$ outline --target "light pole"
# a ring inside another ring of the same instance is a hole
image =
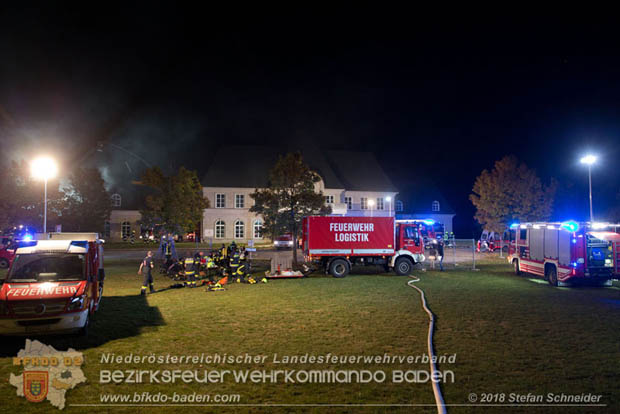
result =
[[[375,203],[373,199],[369,199],[371,200],[368,200],[368,204],[370,208],[371,217],[373,217],[373,207]]]
[[[580,161],[582,164],[586,164],[588,167],[589,189],[589,194],[590,216],[590,222],[594,222],[593,215],[592,189],[591,168],[593,164],[597,161],[597,157],[593,155],[589,154],[581,158]]]
[[[386,197],[386,201],[388,204],[388,214],[391,218],[391,197],[389,196]]]
[[[32,161],[31,166],[31,172],[32,176],[38,179],[42,179],[44,182],[44,204],[43,227],[43,233],[47,232],[47,183],[48,179],[55,177],[57,173],[57,167],[56,163],[52,158],[46,157],[40,157]]]

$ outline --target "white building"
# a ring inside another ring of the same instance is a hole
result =
[[[211,206],[203,213],[202,234],[204,240],[227,243],[233,240],[240,242],[251,240],[262,241],[262,218],[249,211],[254,202],[250,195],[255,189],[268,187],[269,171],[277,161],[278,156],[287,153],[286,149],[259,147],[227,147],[219,150],[202,181],[204,194],[209,200]],[[370,152],[333,151],[319,151],[313,148],[301,150],[304,160],[321,178],[316,190],[323,191],[327,203],[331,205],[333,214],[357,216],[381,216],[394,215],[393,201],[397,194],[396,189]]]

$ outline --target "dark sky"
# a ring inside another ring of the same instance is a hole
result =
[[[558,178],[561,190],[556,207],[556,219],[587,217],[587,173],[577,160],[585,151],[595,151],[602,159],[594,171],[595,214],[616,205],[620,174],[615,162],[620,156],[620,31],[615,23],[594,18],[521,20],[486,19],[482,21],[394,9],[316,10],[245,10],[183,10],[144,2],[129,6],[71,9],[28,7],[8,9],[0,14],[0,135],[3,161],[49,151],[57,156],[65,167],[93,152],[97,141],[107,141],[135,153],[150,163],[172,168],[185,165],[203,172],[206,161],[219,146],[231,143],[277,144],[291,140],[311,140],[323,148],[372,150],[390,174],[403,182],[420,174],[431,175],[458,213],[457,229],[471,233],[473,209],[467,198],[476,176],[504,155],[514,154],[538,171],[542,179]],[[116,161],[106,173],[111,181],[118,170],[137,172],[143,165],[135,158],[109,145],[98,155]]]

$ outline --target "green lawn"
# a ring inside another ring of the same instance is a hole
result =
[[[193,365],[102,365],[99,361],[102,353],[150,355],[216,353],[270,355],[266,364],[219,364],[217,369],[382,369],[389,373],[395,369],[427,370],[427,364],[376,364],[276,365],[269,361],[272,355],[324,354],[351,355],[420,355],[426,352],[427,316],[422,310],[418,293],[406,285],[408,279],[391,275],[360,275],[339,279],[317,275],[302,280],[281,280],[259,285],[232,285],[226,292],[206,292],[202,289],[169,289],[143,298],[137,295],[141,282],[135,272],[135,264],[108,264],[105,297],[88,338],[62,337],[40,339],[62,351],[70,346],[83,352],[87,361],[83,369],[89,381],[68,392],[66,412],[83,412],[85,408],[70,406],[77,403],[99,403],[99,394],[150,392],[240,393],[242,404],[433,404],[434,400],[430,384],[393,384],[389,380],[382,384],[237,384],[231,381],[214,385],[194,384],[156,385],[137,384],[107,385],[98,383],[100,369],[204,369],[213,367]],[[441,364],[438,369],[455,371],[455,383],[441,385],[447,404],[467,404],[469,393],[572,393],[591,392],[602,395],[607,408],[590,408],[591,412],[613,412],[618,410],[620,375],[620,289],[617,284],[612,288],[554,288],[527,278],[514,276],[506,264],[481,264],[481,271],[420,272],[419,286],[425,290],[429,305],[437,317],[435,344],[437,354],[457,354],[456,364]],[[34,404],[15,396],[15,389],[8,382],[9,374],[21,371],[10,362],[24,341],[3,340],[0,366],[0,412],[48,412],[50,403]],[[434,412],[434,407],[314,407],[226,408],[184,407],[185,412],[364,412]],[[520,407],[483,408],[484,412],[532,412],[536,409]],[[135,412],[133,407],[88,408],[89,412]],[[546,408],[554,412],[589,412],[583,408]],[[149,407],[147,412],[175,412],[174,407]],[[161,290],[171,282],[158,275],[155,286]],[[450,407],[449,412],[474,412],[474,407]]]

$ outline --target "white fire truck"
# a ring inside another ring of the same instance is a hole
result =
[[[587,282],[600,285],[611,286],[611,281],[614,269],[613,240],[619,234],[608,230],[605,225],[597,223],[578,223],[574,221],[561,222],[552,222],[530,223],[513,224],[510,229],[510,251],[507,260],[514,266],[515,274],[528,273],[544,277],[551,285],[555,286],[578,282]]]
[[[37,235],[36,240],[20,242],[7,276],[0,288],[0,335],[18,335],[41,334],[76,331],[86,335],[89,325],[90,319],[99,306],[102,294],[105,275],[103,264],[103,241],[99,239],[97,233],[45,233]]]

